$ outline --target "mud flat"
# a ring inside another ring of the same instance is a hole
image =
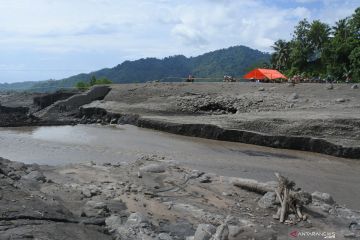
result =
[[[247,143],[280,148],[295,149],[323,153],[340,157],[360,159],[360,90],[353,88],[348,84],[337,84],[330,91],[326,84],[299,84],[294,86],[285,84],[228,83],[150,83],[142,84],[113,85],[111,90],[102,101],[96,101],[81,107],[82,123],[108,121],[128,123],[143,127],[155,129],[184,135]]]

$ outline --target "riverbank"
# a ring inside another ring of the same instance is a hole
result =
[[[316,152],[342,157],[360,159],[360,115],[358,110],[360,106],[360,97],[359,90],[351,88],[351,85],[341,84],[337,85],[332,89],[328,89],[325,84],[299,84],[294,86],[285,84],[229,83],[152,83],[150,84],[136,84],[114,85],[108,95],[101,101],[96,101],[81,107],[82,123],[109,122],[129,123],[137,126],[155,129],[183,135],[230,141],[234,141],[272,147],[292,149]]]
[[[130,164],[92,163],[73,164],[60,167],[55,167],[33,164],[29,165],[0,159],[1,190],[0,206],[2,214],[0,218],[0,239],[61,239],[65,236],[69,239],[126,239],[207,239],[226,228],[225,237],[220,239],[288,239],[291,232],[320,232],[334,235],[338,238],[359,236],[360,232],[359,226],[360,216],[358,212],[339,206],[329,195],[318,193],[312,193],[312,202],[303,208],[308,220],[298,222],[290,219],[286,224],[279,223],[273,216],[278,203],[266,194],[261,194],[239,188],[236,183],[242,179],[225,177],[210,173],[198,171],[184,167],[163,156],[155,155],[143,155]],[[275,182],[261,184],[270,188]]]

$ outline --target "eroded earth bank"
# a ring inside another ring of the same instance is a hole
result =
[[[323,84],[299,84],[294,86],[285,84],[229,83],[152,83],[143,84],[115,85],[106,97],[101,101],[96,101],[82,107],[83,118],[82,123],[101,121],[118,121],[133,124],[143,127],[156,129],[173,133],[229,141],[240,142],[272,147],[302,150],[323,153],[340,157],[355,158],[360,158],[360,94],[357,85],[341,84],[330,86]]]

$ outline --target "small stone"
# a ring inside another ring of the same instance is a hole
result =
[[[120,167],[121,165],[121,163],[115,163],[111,165],[114,167]]]
[[[257,90],[260,91],[265,91],[265,88],[263,87],[261,87]]]
[[[359,88],[357,84],[355,84],[351,86],[351,89],[358,89]]]
[[[145,166],[144,166],[140,168],[140,171],[143,172],[158,173],[162,173],[166,171],[166,169],[163,165],[155,164],[150,164]]]
[[[158,235],[158,239],[161,240],[172,240],[173,239],[169,234],[165,233],[161,233]]]
[[[359,223],[355,221],[354,221],[350,223],[349,228],[351,230],[360,230],[360,221]]]
[[[211,183],[212,182],[211,177],[210,175],[206,174],[202,175],[199,179],[199,182],[202,183]]]
[[[299,97],[300,96],[296,93],[292,93],[288,98],[287,100],[289,101],[293,101],[298,99]]]
[[[326,89],[329,90],[333,90],[334,89],[333,84],[330,84],[326,86]]]
[[[147,217],[142,214],[138,212],[134,213],[132,213],[128,218],[126,224],[131,225],[139,225],[143,223],[148,224],[149,224],[149,219],[148,221]]]
[[[346,238],[356,238],[356,234],[350,231],[347,230],[343,232],[343,236]]]
[[[232,196],[232,194],[231,193],[223,192],[222,191],[222,195],[225,196]]]
[[[343,98],[339,98],[334,101],[337,103],[342,103],[346,101],[347,100]]]

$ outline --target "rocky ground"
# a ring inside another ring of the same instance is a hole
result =
[[[88,163],[58,167],[31,165],[0,159],[0,180],[1,184],[0,211],[0,239],[124,239],[156,239],[160,240],[181,239],[203,240],[208,239],[290,239],[290,232],[319,232],[331,235],[335,234],[337,239],[360,237],[360,213],[340,206],[328,194],[317,192],[313,193],[311,202],[304,207],[305,221],[300,221],[292,214],[284,224],[280,223],[275,216],[278,203],[275,195],[271,190],[276,186],[276,182],[260,183],[271,191],[263,194],[237,187],[238,178],[230,178],[202,172],[182,167],[172,160],[159,156],[140,156],[137,161],[128,165],[116,164],[102,164]]]

